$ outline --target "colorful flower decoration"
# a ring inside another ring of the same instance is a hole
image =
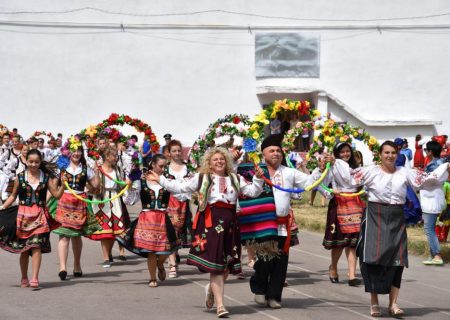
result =
[[[42,136],[44,136],[48,137],[49,140],[55,138],[54,136],[51,132],[45,131],[35,131],[33,134],[27,141],[29,141],[33,139],[37,139]]]
[[[315,124],[315,129],[319,131],[319,134],[315,136],[312,144],[306,158],[307,162],[307,168],[312,169],[318,165],[317,158],[320,152],[326,148],[329,151],[333,150],[336,143],[341,142],[348,142],[351,146],[353,139],[355,139],[364,142],[372,152],[374,157],[373,161],[376,162],[380,161],[379,156],[380,146],[376,138],[370,135],[365,129],[358,127],[353,127],[349,124],[345,123],[337,122],[330,117],[324,121],[317,121]]]
[[[298,136],[302,134],[304,130],[310,131],[314,130],[315,126],[314,127],[314,122],[310,121],[306,121],[308,122],[297,122],[296,127],[291,129],[287,131],[283,138],[282,143],[282,147],[283,151],[286,155],[292,150],[295,148],[295,141]]]
[[[82,141],[85,141],[88,149],[89,150],[88,155],[97,160],[100,156],[96,146],[96,141],[99,136],[103,136],[115,142],[125,142],[129,141],[129,137],[125,136],[117,129],[112,126],[119,126],[128,125],[134,127],[137,132],[144,133],[146,140],[147,138],[150,142],[152,152],[157,153],[160,146],[157,139],[150,126],[137,118],[133,118],[127,115],[120,115],[116,113],[112,113],[108,118],[96,125],[92,125],[87,128],[82,130],[78,135]],[[132,159],[139,161],[138,155]]]
[[[313,128],[314,122],[320,118],[320,111],[313,109],[308,101],[301,101],[286,99],[282,100],[277,100],[273,102],[266,107],[258,114],[254,118],[247,133],[247,139],[253,139],[256,143],[264,139],[264,129],[270,122],[270,121],[275,119],[280,115],[282,116],[287,113],[297,116],[299,119],[306,116],[310,119],[305,122],[298,122],[303,126],[310,128]],[[293,145],[292,137],[295,140],[296,135],[298,135],[298,130],[302,130],[299,128],[295,128],[295,130],[291,131],[285,139],[284,138],[285,147],[291,149]],[[256,163],[260,163],[260,156],[256,148],[246,150],[244,145],[244,149],[247,153],[250,160]]]
[[[250,122],[248,116],[239,114],[231,114],[219,119],[210,125],[209,125],[206,131],[201,135],[198,138],[193,145],[190,152],[188,165],[193,172],[200,164],[201,159],[207,149],[213,146],[225,146],[229,147],[234,146],[241,147],[244,142],[244,137],[246,137]]]

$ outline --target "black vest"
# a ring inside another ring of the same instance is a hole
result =
[[[170,196],[170,192],[163,188],[161,188],[157,197],[154,191],[148,187],[145,179],[141,177],[141,184],[140,197],[142,205],[142,209],[151,209],[160,208],[167,209],[169,201]]]
[[[37,187],[35,191],[25,179],[25,172],[21,172],[23,173],[18,174],[19,184],[18,192],[19,202],[20,205],[31,206],[33,205],[32,198],[33,200],[33,193],[35,196],[35,200],[37,205],[43,207],[46,205],[47,184],[50,177],[46,174],[44,174]]]
[[[82,165],[82,170],[79,174],[75,175],[69,174],[66,170],[65,175],[68,181],[69,186],[74,190],[82,192],[84,192],[87,181],[87,166]]]

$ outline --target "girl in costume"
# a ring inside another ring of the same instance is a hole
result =
[[[170,192],[154,181],[149,180],[147,175],[143,175],[140,180],[140,196],[142,207],[142,211],[123,237],[118,237],[118,241],[129,250],[139,255],[147,258],[147,263],[150,276],[149,287],[154,288],[158,286],[156,274],[158,268],[158,278],[163,282],[166,277],[164,263],[168,255],[172,253],[177,243],[176,233],[168,214],[167,208],[170,204]],[[151,159],[148,170],[152,170],[158,176],[163,174],[168,160],[162,154],[156,154]]]
[[[69,244],[71,241],[74,258],[74,262],[73,273],[74,277],[82,277],[82,272],[81,265],[82,241],[81,236],[85,236],[90,235],[101,228],[97,222],[93,213],[90,205],[76,197],[69,190],[65,190],[61,199],[57,201],[53,199],[49,201],[49,205],[53,218],[61,224],[61,227],[53,231],[55,234],[59,235],[58,249],[59,261],[59,276],[61,280],[65,280],[67,276],[67,263]],[[84,156],[82,144],[71,146],[68,151],[68,142],[65,148],[69,157],[67,167],[64,168],[61,174],[65,176],[71,189],[80,197],[87,198],[85,191],[87,183],[93,188],[98,188],[99,184],[99,179],[98,168],[95,166],[93,170],[87,166],[86,160]]]
[[[331,251],[331,263],[329,267],[329,278],[332,283],[338,283],[339,279],[337,267],[338,261],[344,250],[348,261],[348,273],[349,279],[348,284],[351,286],[356,286],[360,284],[361,280],[356,278],[356,246],[359,237],[361,218],[366,205],[359,196],[346,197],[339,194],[342,193],[353,193],[359,191],[351,183],[340,178],[339,173],[333,174],[338,166],[334,166],[330,173],[330,181],[323,182],[325,185],[332,184],[332,189],[336,192],[330,201],[328,207],[327,218],[324,238],[323,243],[324,248]],[[351,145],[347,143],[338,143],[333,150],[333,154],[337,161],[344,161],[352,170],[358,167]]]
[[[175,195],[171,194],[167,211],[173,226],[176,232],[179,244],[184,246],[189,245],[191,241],[187,238],[190,238],[191,214],[190,216],[188,201],[190,197],[190,194],[177,194]],[[170,163],[165,169],[165,177],[182,182],[189,176],[189,172],[187,166],[182,160],[182,144],[177,140],[171,140],[167,146],[170,157]],[[173,278],[177,277],[177,268],[176,257],[177,253],[176,251],[169,255],[169,278]]]
[[[230,153],[225,148],[215,147],[206,152],[200,172],[188,181],[182,182],[168,179],[154,172],[149,172],[149,179],[158,183],[163,187],[171,192],[178,193],[199,192],[199,212],[196,216],[193,225],[194,237],[187,261],[191,265],[197,266],[200,271],[210,273],[210,282],[206,289],[206,308],[211,309],[214,305],[214,299],[217,307],[217,314],[219,318],[226,317],[229,313],[223,305],[224,287],[224,282],[229,272],[238,275],[241,271],[240,255],[241,251],[239,228],[237,221],[236,209],[239,193],[249,197],[257,197],[262,191],[262,178],[263,173],[261,169],[256,169],[256,175],[251,183],[233,173],[233,167]]]
[[[62,196],[64,189],[63,185],[58,188],[58,179],[56,174],[56,170],[42,160],[42,154],[37,150],[32,150],[27,153],[27,169],[17,176],[11,196],[7,199],[2,208],[7,209],[19,196],[19,206],[11,208],[0,213],[0,247],[8,251],[15,253],[20,253],[21,287],[31,287],[34,289],[39,289],[39,283],[38,278],[41,261],[41,254],[46,253],[51,251],[49,236],[51,230],[59,226],[49,215],[46,205],[46,201],[47,189],[57,200]],[[32,274],[31,281],[28,280],[28,265],[30,255],[32,260]],[[66,177],[62,175],[61,180],[64,183]]]
[[[102,267],[107,268],[111,267],[112,248],[117,236],[123,233],[129,224],[129,217],[127,209],[121,197],[116,197],[121,190],[122,187],[114,181],[120,180],[121,174],[117,165],[117,158],[118,156],[116,147],[106,146],[102,152],[102,164],[100,168],[100,186],[97,192],[94,196],[94,200],[101,200],[114,198],[113,200],[103,203],[93,203],[92,208],[102,229],[93,233],[89,238],[101,242],[104,263]]]
[[[449,171],[448,163],[443,164],[430,174],[423,173],[418,170],[395,166],[397,155],[397,146],[391,141],[385,141],[380,148],[381,164],[356,169],[352,170],[347,162],[337,159],[333,166],[333,173],[341,179],[354,186],[365,186],[368,194],[368,206],[362,221],[360,237],[357,247],[357,253],[360,259],[360,266],[365,285],[365,290],[371,294],[371,303],[370,312],[372,316],[381,317],[381,311],[378,300],[378,294],[389,294],[389,312],[392,316],[399,317],[403,316],[404,312],[397,304],[404,266],[408,267],[407,237],[403,206],[405,202],[407,186],[411,185],[418,188],[437,181]]]

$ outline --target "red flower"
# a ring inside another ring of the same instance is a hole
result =
[[[150,142],[152,142],[152,143],[157,141],[155,140],[157,140],[155,135],[154,134],[150,134]]]
[[[298,108],[298,112],[302,115],[307,115],[309,112],[310,105],[306,101],[302,101],[299,105]]]
[[[131,119],[132,118],[127,115],[124,116],[124,120],[126,123],[130,123]]]
[[[152,144],[151,149],[153,153],[157,153],[159,150],[159,144]]]
[[[146,136],[151,136],[152,134],[152,130],[149,128],[147,128],[144,133],[145,133]]]
[[[240,118],[237,116],[236,115],[233,119],[233,123],[235,124],[239,124],[240,122]]]

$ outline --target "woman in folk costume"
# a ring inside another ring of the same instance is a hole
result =
[[[256,254],[258,258],[254,265],[255,272],[251,278],[250,283],[251,290],[255,295],[255,303],[277,309],[281,308],[281,300],[282,292],[286,277],[288,263],[291,232],[290,228],[291,224],[291,220],[289,215],[290,207],[291,194],[271,186],[273,197],[272,203],[264,203],[267,205],[271,205],[276,214],[273,218],[272,222],[276,228],[276,234],[272,246],[265,245],[265,247],[257,246]],[[311,184],[316,180],[320,178],[320,170],[325,169],[325,163],[320,161],[320,168],[316,168],[310,176],[295,169],[286,167],[282,164],[284,157],[281,147],[282,135],[271,135],[266,138],[261,145],[261,148],[267,168],[269,178],[272,184],[286,189],[297,188],[304,188]]]
[[[348,273],[349,279],[348,284],[351,286],[356,286],[360,284],[361,280],[356,278],[356,266],[357,262],[356,253],[356,247],[359,237],[360,227],[362,214],[366,206],[359,196],[345,196],[345,194],[358,192],[358,188],[354,187],[348,182],[340,178],[339,174],[333,174],[336,166],[330,171],[329,180],[323,183],[327,186],[331,181],[334,194],[329,202],[325,232],[323,243],[324,248],[331,251],[331,264],[329,268],[329,278],[332,283],[338,283],[339,279],[337,267],[339,259],[345,248],[345,252],[348,263]],[[350,168],[354,169],[358,168],[351,145],[347,143],[337,143],[333,150],[333,154],[336,160],[346,162]]]
[[[207,296],[205,304],[208,309],[213,308],[215,299],[218,318],[226,317],[229,313],[225,308],[223,303],[224,291],[224,282],[229,272],[238,275],[241,271],[240,255],[241,251],[239,228],[237,221],[236,207],[237,207],[239,194],[243,194],[249,197],[256,197],[261,193],[263,180],[259,178],[263,173],[261,169],[256,170],[256,175],[251,183],[233,173],[233,166],[230,153],[225,149],[220,147],[216,147],[209,150],[205,155],[200,172],[188,181],[182,182],[175,180],[170,180],[153,172],[149,174],[151,180],[159,182],[164,188],[174,193],[199,192],[199,212],[196,216],[193,226],[194,232],[194,237],[191,249],[187,260],[188,264],[197,266],[200,271],[210,273],[210,282],[206,289]]]
[[[413,167],[420,169],[423,169],[425,160],[423,149],[423,145],[425,142],[420,134],[417,134],[415,138],[415,151],[413,161]]]
[[[56,201],[49,201],[50,211],[54,219],[60,223],[61,227],[53,231],[55,234],[59,235],[58,251],[59,259],[59,276],[61,280],[65,280],[67,276],[67,263],[69,244],[71,241],[74,258],[74,262],[73,273],[74,277],[82,277],[81,261],[82,245],[83,245],[81,236],[87,236],[101,229],[95,218],[92,207],[82,200],[78,198],[68,190],[65,190],[60,200]],[[71,142],[68,141],[63,148],[63,153],[67,156],[63,159],[69,162],[62,164],[61,174],[65,176],[70,187],[75,194],[82,198],[87,198],[85,191],[86,185],[89,184],[91,188],[96,189],[99,185],[99,176],[97,166],[93,170],[87,166],[86,159],[84,158],[83,147],[79,141],[76,139]],[[61,157],[58,161],[62,161]]]
[[[102,229],[93,233],[89,238],[101,242],[104,263],[102,267],[107,268],[111,267],[112,248],[117,236],[123,233],[129,224],[129,216],[125,205],[121,197],[116,197],[121,190],[121,186],[114,181],[120,180],[121,175],[117,163],[117,148],[110,146],[103,148],[102,157],[103,163],[100,168],[100,186],[97,192],[94,196],[94,200],[101,200],[114,198],[113,200],[98,204],[94,202],[92,208]]]
[[[190,242],[187,238],[191,236],[188,229],[191,225],[191,221],[186,221],[192,219],[189,210],[188,201],[190,197],[190,194],[171,194],[167,211],[173,226],[175,229],[180,246],[190,245]],[[164,176],[167,178],[176,180],[182,182],[189,177],[189,171],[186,165],[182,160],[182,146],[179,140],[171,140],[167,146],[170,157],[170,163],[166,167]],[[176,259],[177,251],[169,255],[169,278],[173,278],[177,277],[177,266]]]
[[[176,232],[168,215],[168,208],[170,204],[170,193],[157,182],[147,179],[148,175],[142,175],[139,187],[142,210],[137,218],[126,232],[126,234],[117,238],[119,242],[126,248],[134,253],[147,258],[148,269],[150,276],[149,287],[158,287],[156,273],[158,268],[158,278],[163,282],[167,276],[164,267],[164,263],[168,255],[172,253],[177,244]],[[156,175],[163,175],[167,164],[167,160],[162,154],[156,154],[151,159],[148,170],[152,170]]]
[[[357,253],[360,259],[360,266],[365,285],[365,290],[371,294],[371,306],[370,311],[371,315],[377,317],[381,316],[381,311],[378,300],[378,294],[389,294],[389,312],[392,316],[399,317],[403,316],[404,312],[397,304],[403,271],[404,267],[408,267],[407,237],[405,219],[403,214],[407,185],[424,188],[434,183],[446,175],[449,168],[447,163],[440,166],[430,174],[423,173],[417,170],[403,167],[396,167],[397,147],[392,141],[386,141],[381,145],[380,152],[381,164],[360,168],[354,170],[344,161],[337,160],[334,164],[333,173],[339,175],[341,179],[354,186],[365,186],[368,196],[368,206],[362,221],[360,237],[357,248]]]
[[[55,198],[59,199],[62,195],[64,190],[64,185],[58,187],[58,180],[55,168],[42,161],[42,154],[37,150],[32,150],[27,153],[27,168],[24,172],[20,173],[15,181],[13,190],[11,195],[3,205],[4,211],[0,213],[0,247],[8,251],[15,253],[20,253],[21,287],[31,287],[34,289],[39,289],[39,282],[38,278],[40,267],[42,253],[46,253],[51,251],[49,236],[52,229],[59,226],[49,215],[46,205],[47,189]],[[32,260],[32,274],[31,281],[28,280],[28,267],[30,255]],[[19,206],[8,209],[15,200],[19,196]],[[63,175],[61,181],[66,181]]]

